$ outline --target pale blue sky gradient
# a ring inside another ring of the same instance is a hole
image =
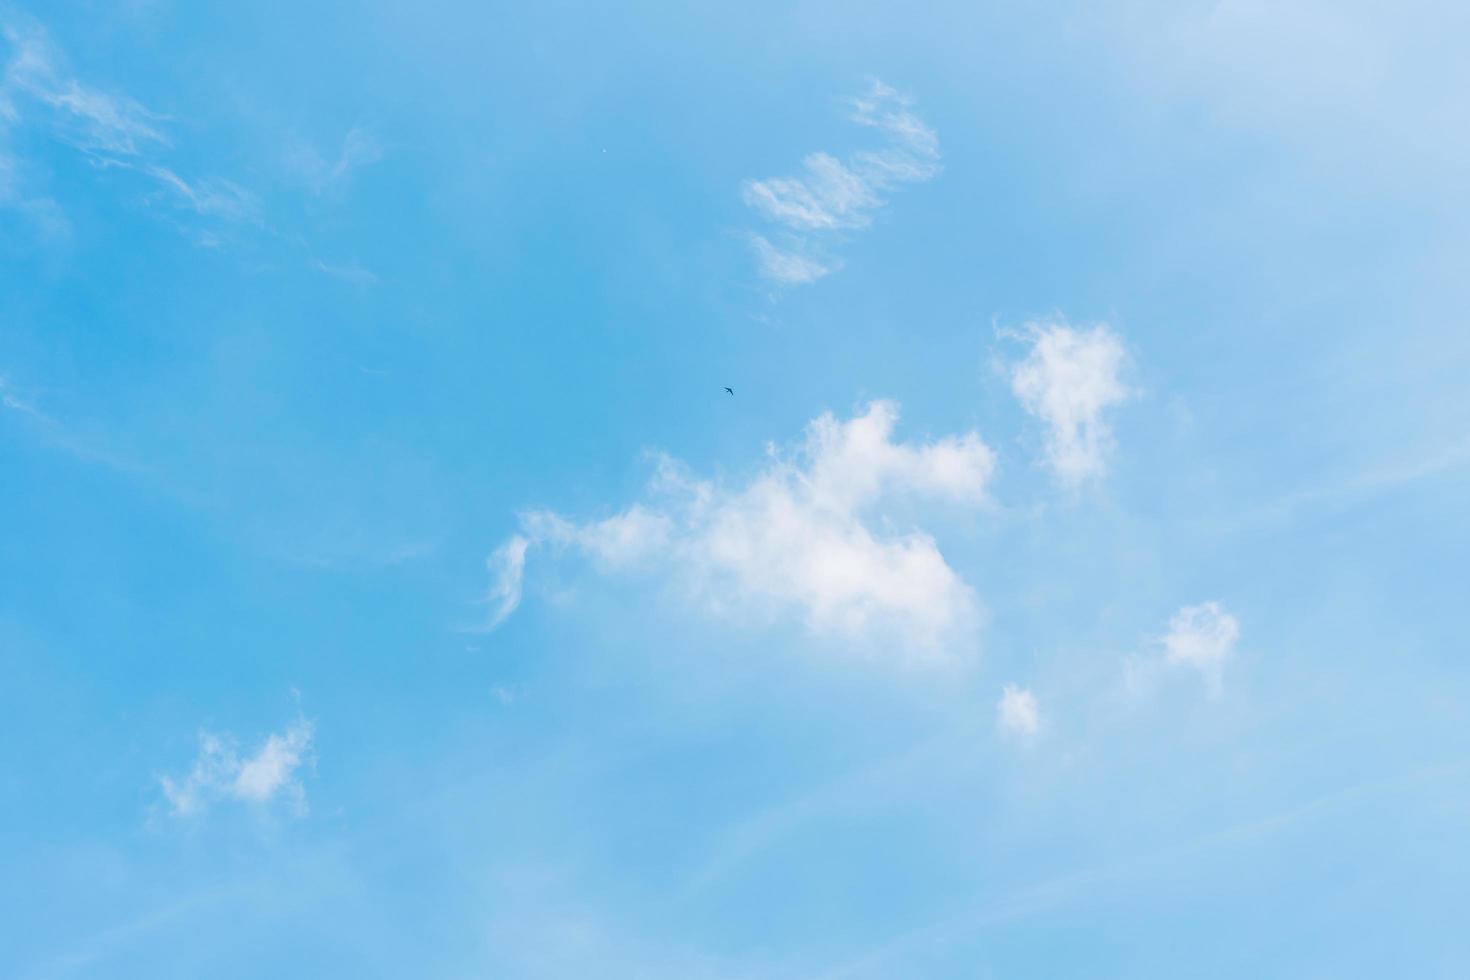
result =
[[[1466,10],[1449,3],[1066,3],[1042,12],[998,4],[323,4],[208,5],[136,0],[0,7],[0,975],[26,978],[483,977],[1465,977],[1470,968],[1470,674],[1465,636],[1470,484],[1470,144]],[[1015,378],[1048,329],[1104,343],[1083,375],[1040,371],[1030,403]],[[837,461],[806,433],[827,412],[839,432],[876,402],[898,406],[885,441]],[[761,205],[751,182],[800,179],[820,207],[800,221]],[[1096,452],[1063,458],[1045,404],[1095,425]],[[877,83],[889,110],[933,132],[853,120]],[[520,535],[525,567],[506,579],[486,559]],[[754,235],[798,262],[765,265]],[[886,572],[903,552],[930,577]],[[932,446],[970,447],[946,470]]]

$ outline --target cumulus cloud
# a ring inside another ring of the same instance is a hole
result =
[[[660,569],[712,611],[733,615],[793,615],[815,634],[854,640],[874,640],[920,659],[946,659],[978,625],[978,605],[971,590],[945,561],[932,535],[901,523],[905,504],[935,500],[970,509],[983,504],[996,459],[974,432],[916,445],[893,441],[899,411],[893,402],[876,401],[846,421],[826,413],[809,424],[802,440],[789,451],[771,449],[769,462],[747,482],[733,487],[695,477],[674,460],[662,458],[648,498],[606,519],[579,523],[547,510],[524,513],[521,530],[492,555],[494,622],[500,622],[519,602],[526,548],[533,545],[581,554],[603,571]]]
[[[774,245],[765,235],[751,234],[750,243],[765,278],[786,285],[810,283],[832,271],[832,264],[814,257],[835,233],[864,228],[887,202],[887,194],[903,184],[925,181],[938,174],[940,154],[937,135],[913,113],[911,100],[876,80],[867,92],[850,103],[849,120],[878,131],[887,139],[883,148],[853,153],[845,161],[823,151],[807,155],[797,175],[745,181],[742,187],[743,202],[782,230],[783,246]]]
[[[187,817],[202,813],[215,803],[222,801],[237,801],[263,807],[278,799],[283,800],[292,812],[303,816],[306,810],[305,791],[295,772],[303,765],[309,765],[313,730],[309,721],[299,720],[283,732],[270,735],[253,755],[241,756],[235,738],[201,731],[199,753],[191,770],[183,777],[160,776],[160,786],[174,816]]]
[[[1222,686],[1223,668],[1233,651],[1239,636],[1239,623],[1234,616],[1226,612],[1218,601],[1208,601],[1201,604],[1183,607],[1170,620],[1169,631],[1163,639],[1167,664],[1193,667],[1204,677],[1212,692],[1218,693]]]
[[[1001,733],[1007,736],[1024,738],[1033,736],[1039,731],[1040,721],[1037,699],[1030,690],[1007,683],[997,704],[996,724]]]
[[[1123,344],[1105,323],[1081,330],[1058,321],[1028,324],[1019,335],[1030,343],[1029,355],[1009,369],[1011,388],[1025,410],[1046,424],[1045,464],[1063,485],[1074,488],[1104,475],[1113,440],[1106,411],[1124,401],[1131,393],[1119,378],[1127,359]]]

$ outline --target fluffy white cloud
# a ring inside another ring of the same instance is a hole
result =
[[[864,95],[851,101],[850,121],[878,130],[887,139],[884,148],[854,153],[845,162],[823,151],[807,155],[799,175],[746,181],[741,189],[744,202],[771,222],[786,229],[784,248],[772,244],[765,236],[754,234],[749,237],[764,276],[787,286],[812,282],[831,271],[831,265],[811,256],[831,233],[867,227],[874,213],[886,204],[886,194],[901,185],[931,179],[940,171],[938,136],[911,111],[911,101],[877,80]]]
[[[1214,693],[1220,690],[1225,662],[1231,655],[1239,636],[1239,623],[1234,616],[1226,612],[1218,601],[1208,601],[1197,605],[1183,607],[1171,618],[1168,633],[1163,640],[1167,664],[1191,666],[1200,672]]]
[[[877,401],[844,422],[826,413],[809,424],[803,441],[787,454],[771,449],[771,461],[745,485],[732,487],[694,478],[673,460],[662,460],[647,503],[638,503],[605,520],[578,523],[544,510],[523,514],[522,530],[492,555],[497,622],[516,606],[527,544],[577,550],[607,571],[641,566],[663,570],[714,610],[729,613],[797,614],[812,632],[852,639],[878,639],[922,659],[944,659],[953,651],[949,642],[978,627],[978,607],[972,592],[945,561],[932,537],[918,528],[896,529],[904,501],[939,500],[966,507],[982,505],[995,463],[993,453],[973,432],[915,446],[892,440],[899,410],[892,402]]]
[[[1131,393],[1119,378],[1127,357],[1120,339],[1103,323],[1088,329],[1076,329],[1063,322],[1029,323],[1021,334],[1032,346],[1026,358],[1010,368],[1011,388],[1025,410],[1047,425],[1045,463],[1061,483],[1072,488],[1104,474],[1113,436],[1104,411],[1124,401]]]
[[[233,800],[264,806],[279,798],[284,799],[295,813],[304,814],[306,808],[304,787],[294,775],[303,764],[309,764],[313,730],[309,722],[299,720],[282,733],[270,734],[254,755],[242,757],[232,736],[203,732],[200,736],[200,751],[190,772],[182,778],[160,777],[160,785],[174,815],[184,817],[203,812],[213,803],[222,800]]]
[[[1006,684],[997,705],[996,723],[1002,734],[1013,737],[1032,737],[1039,731],[1040,721],[1037,699],[1031,691],[1012,684]]]

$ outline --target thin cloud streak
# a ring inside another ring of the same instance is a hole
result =
[[[64,56],[37,22],[13,17],[0,30],[10,49],[0,84],[0,133],[32,121],[89,158],[100,169],[124,169],[152,181],[159,189],[148,201],[164,200],[199,217],[230,223],[261,223],[261,206],[256,194],[224,177],[185,177],[162,161],[158,153],[172,147],[162,125],[167,118],[152,112],[132,97],[96,89],[66,69]],[[17,167],[9,154],[4,154],[0,204],[24,205],[34,212],[38,202],[26,197],[18,184]],[[192,236],[202,244],[214,244],[218,238],[207,232]],[[47,199],[51,212],[60,208]],[[58,219],[52,218],[49,225],[56,228]]]
[[[836,980],[873,975],[893,975],[892,961],[910,952],[954,942],[981,931],[1076,903],[1090,889],[1177,869],[1182,859],[1279,833],[1297,823],[1337,811],[1421,783],[1461,777],[1470,767],[1470,762],[1460,761],[1422,766],[1403,774],[1362,782],[1279,811],[1194,837],[1184,842],[1055,877],[982,902],[971,909],[896,936],[859,957],[819,974],[822,980]]]
[[[826,152],[814,152],[805,157],[799,175],[744,181],[741,193],[745,204],[779,229],[780,244],[772,243],[766,235],[750,233],[748,240],[764,278],[784,286],[809,284],[837,269],[836,260],[820,257],[841,234],[869,227],[875,214],[886,206],[889,194],[905,184],[927,181],[941,172],[938,136],[911,110],[912,100],[876,79],[865,94],[851,101],[848,120],[880,132],[888,141],[881,149],[856,152],[843,161]]]
[[[33,430],[48,444],[86,462],[100,464],[134,476],[144,475],[149,472],[145,466],[106,449],[100,448],[74,432],[70,427],[41,409],[29,400],[18,394],[4,376],[0,376],[0,407],[23,417]]]

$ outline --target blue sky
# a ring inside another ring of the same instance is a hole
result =
[[[1464,123],[1466,12],[1453,4],[1111,2],[1025,10],[1002,4],[299,4],[220,7],[135,0],[0,9],[0,975],[22,977],[1462,977],[1470,972],[1470,685],[1464,629],[1470,532],[1469,130]]]

